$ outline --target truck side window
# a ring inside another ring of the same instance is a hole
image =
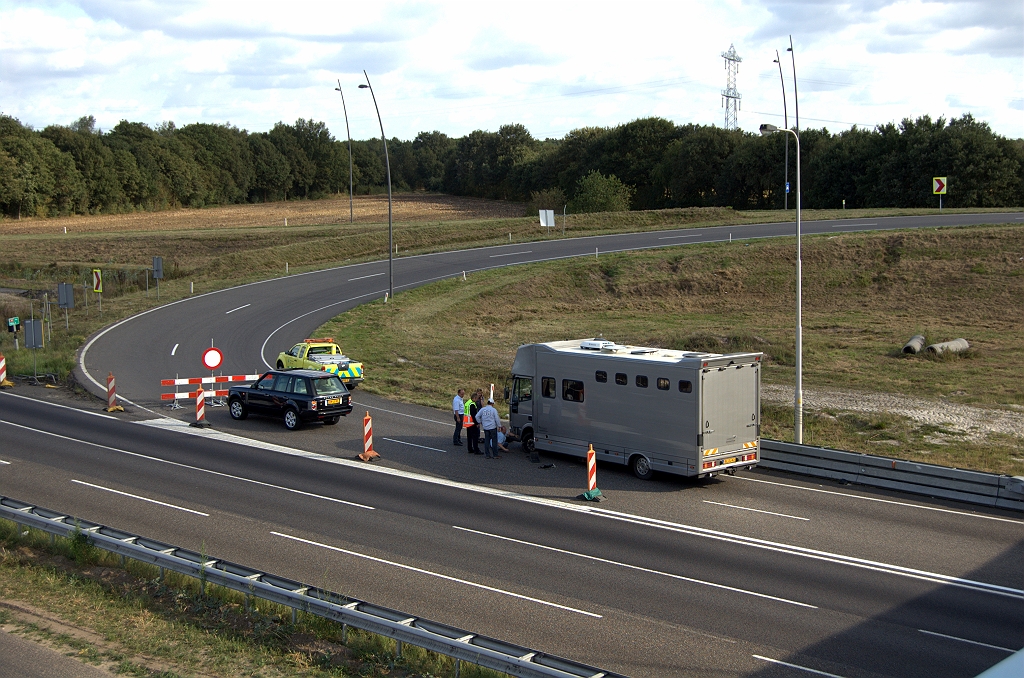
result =
[[[584,386],[583,381],[564,379],[562,383],[562,398],[567,401],[574,402],[584,402]]]
[[[517,379],[515,383],[515,392],[518,402],[532,401],[532,379]]]
[[[615,383],[618,385],[628,385],[628,378],[626,374],[622,373],[616,373],[615,378]]]
[[[596,381],[600,383],[607,383],[607,371],[596,371],[595,376]]]
[[[554,378],[548,377],[542,377],[542,396],[545,398],[555,398],[556,381]]]
[[[692,393],[692,383],[687,380],[680,380],[678,383],[678,388],[680,393]]]
[[[657,378],[657,388],[660,390],[670,390],[670,380],[666,378]]]
[[[302,346],[300,345],[295,345],[287,354],[293,357],[298,357]]]
[[[648,388],[648,376],[638,375],[636,377],[636,386],[642,388]]]

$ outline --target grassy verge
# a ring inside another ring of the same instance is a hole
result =
[[[290,609],[262,601],[254,601],[247,612],[243,596],[208,584],[204,595],[196,581],[169,572],[161,582],[156,568],[132,561],[121,567],[117,557],[89,545],[83,535],[50,543],[47,536],[35,530],[20,535],[12,523],[0,520],[0,626],[43,643],[79,660],[128,676],[396,676],[453,677],[455,660],[405,645],[401,658],[395,658],[395,642],[372,634],[350,629],[343,644],[340,624],[302,613],[292,625]],[[502,674],[464,663],[460,675],[472,678],[499,678]]]
[[[524,343],[602,335],[618,342],[694,350],[757,350],[766,352],[764,383],[791,384],[794,377],[794,243],[772,239],[745,243],[720,243],[515,267],[440,282],[401,294],[391,304],[373,303],[344,314],[317,330],[336,337],[374,371],[366,391],[443,408],[457,387],[504,383],[517,346]],[[1024,339],[1020,332],[1024,319],[1024,229],[1008,226],[810,237],[804,240],[804,387],[901,394],[989,408],[1020,409],[1024,404]],[[921,425],[886,412],[872,415],[819,412],[805,422],[805,442],[1000,473],[1024,473],[1022,439],[1013,436],[965,437],[941,425]],[[966,337],[974,348],[964,354],[939,357],[901,355],[901,344],[919,332],[931,342]],[[765,436],[791,440],[792,408],[765,407]]]

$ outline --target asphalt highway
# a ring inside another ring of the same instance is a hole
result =
[[[0,393],[0,493],[417,614],[635,676],[729,675],[972,676],[1024,646],[1024,519],[1016,514],[815,482],[761,471],[700,483],[670,478],[643,483],[619,468],[600,466],[599,485],[612,499],[604,504],[582,506],[570,499],[583,489],[583,469],[577,460],[551,456],[546,469],[530,464],[518,451],[491,462],[452,448],[447,414],[355,393],[357,408],[374,414],[375,442],[385,460],[371,468],[350,460],[362,443],[357,415],[330,429],[318,425],[286,433],[279,422],[255,417],[234,423],[222,408],[208,410],[214,432],[191,430],[159,404],[159,378],[200,375],[199,354],[212,340],[226,352],[225,374],[256,373],[330,317],[383,294],[387,284],[387,261],[283,278],[199,296],[136,316],[93,337],[82,354],[79,379],[88,383],[115,371],[120,393],[137,405],[127,415],[108,416],[18,393]],[[793,235],[792,223],[700,229],[522,244],[394,260],[396,289],[503,265],[685,243]],[[803,223],[805,233],[1021,221],[1024,215],[1004,214]]]

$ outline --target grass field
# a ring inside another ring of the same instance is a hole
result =
[[[766,352],[763,380],[769,384],[792,384],[794,377],[794,250],[792,241],[774,239],[744,243],[720,243],[515,267],[442,282],[401,294],[390,304],[373,303],[348,312],[316,331],[337,337],[349,352],[368,365],[367,391],[443,408],[457,387],[504,383],[517,346],[525,343],[602,335],[621,343],[713,351],[756,350]],[[994,408],[1020,408],[1024,403],[1024,335],[1024,228],[1004,226],[813,237],[804,240],[804,387],[900,394]],[[872,415],[812,411],[805,421],[804,442],[994,472],[1024,474],[1024,441],[1012,436],[972,442],[939,426],[921,426],[884,412]],[[963,355],[905,356],[899,351],[905,340],[920,332],[931,342],[966,337],[974,348]],[[792,440],[792,407],[767,405],[764,412],[764,436]]]

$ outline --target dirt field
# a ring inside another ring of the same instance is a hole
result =
[[[289,226],[333,224],[347,222],[349,218],[349,202],[347,194],[320,200],[302,200],[214,207],[203,209],[181,209],[158,212],[136,212],[127,214],[47,218],[0,219],[0,236],[63,233],[65,228],[71,233],[97,233],[131,231],[171,231],[284,225],[286,218]],[[518,217],[524,216],[524,204],[426,193],[403,193],[393,195],[393,219],[404,223]],[[378,223],[387,221],[388,205],[386,194],[354,197],[354,220],[358,223]]]

